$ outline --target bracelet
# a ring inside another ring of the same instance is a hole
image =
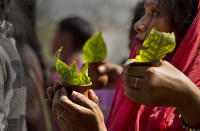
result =
[[[182,126],[186,131],[200,131],[200,128],[194,128],[185,123],[184,120],[183,120],[181,115],[179,115],[179,119]]]

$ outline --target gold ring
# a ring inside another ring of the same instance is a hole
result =
[[[138,82],[139,78],[137,76],[134,84],[134,88],[138,88]]]

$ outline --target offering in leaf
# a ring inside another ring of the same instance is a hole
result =
[[[88,75],[88,64],[85,64],[80,73],[77,70],[77,65],[75,61],[74,60],[71,66],[72,67],[68,67],[68,65],[59,59],[59,54],[56,56],[58,56],[57,58],[56,65],[56,69],[58,73],[62,80],[62,84],[63,83],[67,85],[85,85],[90,83],[90,77]],[[59,51],[58,53],[61,52],[59,48],[58,52]]]
[[[152,30],[144,42],[142,46],[146,48],[146,50],[141,50],[139,51],[139,55],[137,55],[135,59],[130,59],[126,61],[125,66],[126,66],[132,63],[137,62],[157,62],[164,58],[167,54],[173,52],[173,49],[174,51],[176,45],[175,34],[173,33],[168,33],[156,31],[157,30],[153,28]]]
[[[136,60],[140,62],[156,62],[160,60],[166,56],[167,54],[172,52],[175,48],[176,44],[175,35],[174,33],[168,33],[155,31],[157,30],[153,28],[152,30],[146,39],[143,44],[144,47],[148,49],[144,50],[140,50],[139,54],[140,55],[136,56]]]

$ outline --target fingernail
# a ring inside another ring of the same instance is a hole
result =
[[[102,65],[103,66],[99,66],[98,69],[100,72],[104,72],[106,69],[106,67]]]
[[[78,93],[75,91],[73,91],[72,94],[72,98],[75,99],[78,97]]]
[[[64,88],[61,89],[61,94],[63,95],[67,95],[66,89]]]

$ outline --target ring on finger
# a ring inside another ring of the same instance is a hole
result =
[[[138,88],[138,85],[139,77],[136,77],[136,79],[134,83],[134,88]]]
[[[57,118],[56,116],[57,120],[64,119],[64,116],[60,113],[57,112],[56,114]]]

